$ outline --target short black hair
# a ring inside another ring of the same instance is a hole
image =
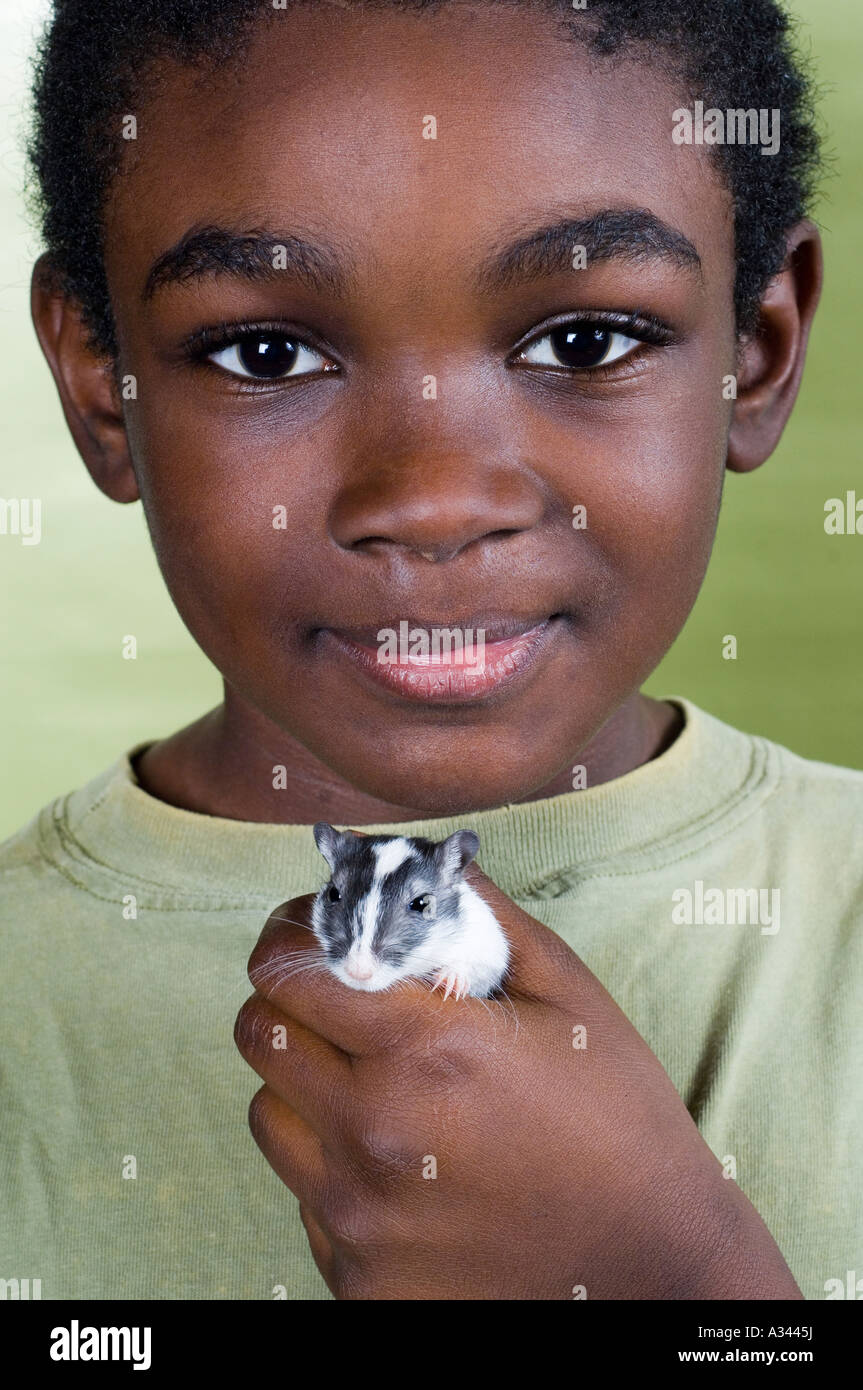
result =
[[[80,304],[93,349],[116,360],[115,326],[103,260],[102,217],[106,196],[130,146],[121,137],[121,119],[147,102],[158,63],[168,57],[204,70],[239,61],[255,23],[279,19],[271,0],[54,0],[53,12],[35,57],[32,122],[28,147],[31,207],[40,223],[53,281]],[[821,144],[815,113],[815,86],[794,41],[792,22],[777,0],[598,0],[577,11],[570,0],[478,0],[488,4],[514,3],[558,13],[563,33],[584,44],[603,62],[638,54],[683,85],[690,101],[703,100],[706,109],[781,111],[780,151],[766,158],[755,144],[717,144],[711,147],[733,199],[737,267],[734,300],[736,328],[740,336],[755,329],[762,293],[786,260],[786,233],[810,210],[821,165]],[[448,0],[357,0],[367,7],[434,13]],[[315,4],[317,0],[288,0],[288,4]]]

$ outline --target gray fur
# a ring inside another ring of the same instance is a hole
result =
[[[455,957],[462,959],[461,942],[466,938],[466,905],[482,912],[483,908],[467,885],[462,874],[479,850],[479,836],[472,830],[459,830],[441,842],[415,837],[360,835],[320,822],[314,826],[314,840],[331,870],[331,878],[316,896],[312,913],[313,929],[334,974],[353,988],[380,989],[402,977],[432,975]],[[356,976],[358,968],[368,970],[368,976]],[[336,902],[330,900],[334,889],[340,895]],[[500,933],[504,961],[507,952]],[[494,916],[485,908],[494,929]]]

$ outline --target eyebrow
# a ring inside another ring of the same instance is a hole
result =
[[[587,265],[619,259],[635,262],[665,261],[681,268],[701,274],[701,260],[694,245],[685,235],[644,209],[606,209],[582,218],[565,218],[543,225],[498,248],[480,266],[473,282],[480,293],[496,293],[515,284],[571,270],[574,248],[584,247]],[[259,228],[243,232],[213,225],[191,229],[173,246],[158,257],[148,272],[141,298],[148,302],[162,287],[192,283],[210,276],[224,276],[255,282],[291,275],[317,292],[344,295],[354,280],[354,274],[332,246],[311,242],[295,234]]]
[[[220,275],[248,281],[263,281],[291,275],[315,290],[336,295],[344,294],[352,278],[346,265],[331,247],[311,242],[295,234],[258,228],[239,233],[223,226],[212,225],[190,230],[173,246],[158,257],[149,270],[141,297],[146,301],[151,300],[160,289],[167,286],[189,284],[210,276]]]
[[[603,210],[582,218],[564,218],[541,227],[498,249],[480,267],[475,283],[480,292],[492,293],[517,283],[572,270],[575,248],[584,248],[587,266],[616,259],[634,262],[662,261],[701,275],[702,263],[695,246],[685,235],[645,209],[626,208]]]

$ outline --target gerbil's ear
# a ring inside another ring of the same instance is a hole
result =
[[[479,848],[479,836],[472,830],[461,830],[455,832],[439,845],[437,849],[438,862],[445,875],[452,878],[459,874],[475,857]]]
[[[342,834],[329,824],[324,822],[317,822],[313,828],[313,834],[317,847],[327,862],[331,870],[335,869],[340,846],[343,838]]]
[[[41,255],[35,264],[31,284],[31,314],[39,341],[55,381],[66,421],[76,446],[97,486],[112,500],[125,503],[138,500],[139,492],[129,450],[122,404],[113,362],[95,351],[78,305],[63,292],[48,255]]]

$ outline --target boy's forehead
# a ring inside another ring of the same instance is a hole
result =
[[[140,296],[159,257],[193,229],[211,225],[309,232],[360,278],[409,277],[415,291],[427,279],[430,293],[439,293],[439,273],[475,275],[481,250],[491,248],[502,229],[541,224],[544,212],[587,214],[612,206],[644,209],[687,238],[702,260],[733,261],[731,202],[706,151],[672,142],[672,114],[685,98],[667,81],[631,59],[597,64],[582,45],[562,37],[557,19],[533,8],[452,5],[433,14],[300,8],[260,25],[237,67],[208,75],[168,66],[140,117],[137,142],[107,215],[106,260],[111,283]]]

